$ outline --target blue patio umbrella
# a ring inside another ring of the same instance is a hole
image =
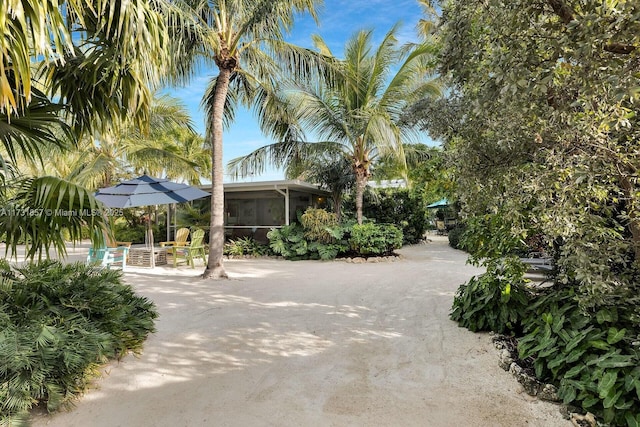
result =
[[[429,209],[434,208],[440,208],[449,206],[449,202],[448,202],[447,198],[442,198],[442,199],[436,202],[430,204],[425,207]]]
[[[143,175],[137,178],[123,182],[111,187],[99,189],[95,196],[100,201],[108,207],[117,208],[125,208],[186,202],[209,196],[211,195],[204,191],[186,184],[172,182],[166,179],[155,178],[147,175]]]
[[[177,183],[164,179],[151,177],[145,174],[137,178],[123,182],[111,187],[99,189],[94,197],[108,207],[115,208],[126,208],[187,202],[209,196],[211,195],[204,191],[186,184]],[[147,243],[153,245],[153,238],[149,227],[147,239]]]

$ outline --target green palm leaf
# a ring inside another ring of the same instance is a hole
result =
[[[17,190],[0,211],[0,228],[4,233],[7,253],[12,257],[18,254],[17,246],[24,241],[26,245],[26,257],[32,259],[37,255],[40,260],[44,255],[49,256],[51,248],[60,255],[66,254],[66,243],[63,236],[63,230],[67,230],[72,241],[81,240],[83,226],[95,230],[107,229],[107,218],[100,213],[101,206],[87,190],[80,186],[58,178],[46,177],[22,179],[12,185]],[[93,233],[96,240],[102,239],[102,233]]]

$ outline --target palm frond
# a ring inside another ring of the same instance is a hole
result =
[[[269,164],[277,168],[285,166],[293,168],[297,165],[313,156],[319,155],[329,152],[342,152],[342,145],[331,142],[306,142],[300,141],[288,140],[267,145],[258,149],[247,155],[233,159],[227,163],[227,173],[235,179],[239,177],[246,177],[252,175],[258,175],[263,174]]]
[[[64,107],[60,104],[53,103],[41,92],[34,88],[31,92],[31,101],[25,106],[20,115],[8,115],[0,110],[0,140],[9,160],[15,162],[19,156],[23,156],[30,161],[41,160],[41,150],[48,145],[60,147],[65,145],[69,134],[69,128],[61,117]]]
[[[100,205],[89,191],[79,185],[54,177],[46,176],[44,177],[23,179],[12,184],[16,189],[14,196],[7,200],[0,216],[0,228],[4,233],[7,253],[12,257],[17,254],[17,245],[25,241],[27,246],[26,257],[32,259],[37,255],[40,260],[45,255],[49,256],[51,249],[63,256],[66,252],[63,230],[67,230],[72,242],[81,240],[83,226],[98,230],[107,228],[107,218],[101,215]]]

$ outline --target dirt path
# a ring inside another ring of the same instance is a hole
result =
[[[278,426],[568,426],[555,405],[529,398],[510,375],[498,367],[498,358],[487,334],[472,334],[447,318],[456,288],[478,271],[465,264],[465,254],[450,249],[443,238],[435,238],[432,243],[404,248],[399,262],[356,264],[343,262],[291,262],[266,259],[228,261],[227,268],[232,280],[208,283],[192,276],[201,270],[158,268],[152,273],[141,270],[127,273],[126,278],[139,292],[155,301],[160,313],[156,333],[150,337],[140,358],[130,356],[107,368],[108,375],[80,400],[72,411],[34,419],[34,426],[87,427]]]

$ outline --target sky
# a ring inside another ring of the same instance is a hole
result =
[[[416,25],[419,19],[423,18],[422,10],[416,0],[325,0],[324,5],[320,11],[318,25],[309,17],[303,16],[298,18],[291,33],[287,38],[292,43],[306,47],[311,47],[311,34],[320,34],[335,55],[340,57],[345,42],[356,32],[363,29],[374,31],[374,47],[394,25],[400,21],[399,44],[416,40]],[[234,158],[248,154],[256,149],[274,142],[262,134],[252,112],[238,109],[235,122],[223,134],[224,149],[223,164]],[[211,78],[217,75],[217,68],[205,69],[191,79],[189,85],[169,90],[170,94],[183,102],[190,112],[195,128],[202,136],[205,132],[205,120],[203,111],[200,107],[200,101]],[[272,169],[260,175],[246,178],[241,181],[258,181],[284,179],[283,172]],[[225,175],[225,182],[232,182],[231,178]]]

